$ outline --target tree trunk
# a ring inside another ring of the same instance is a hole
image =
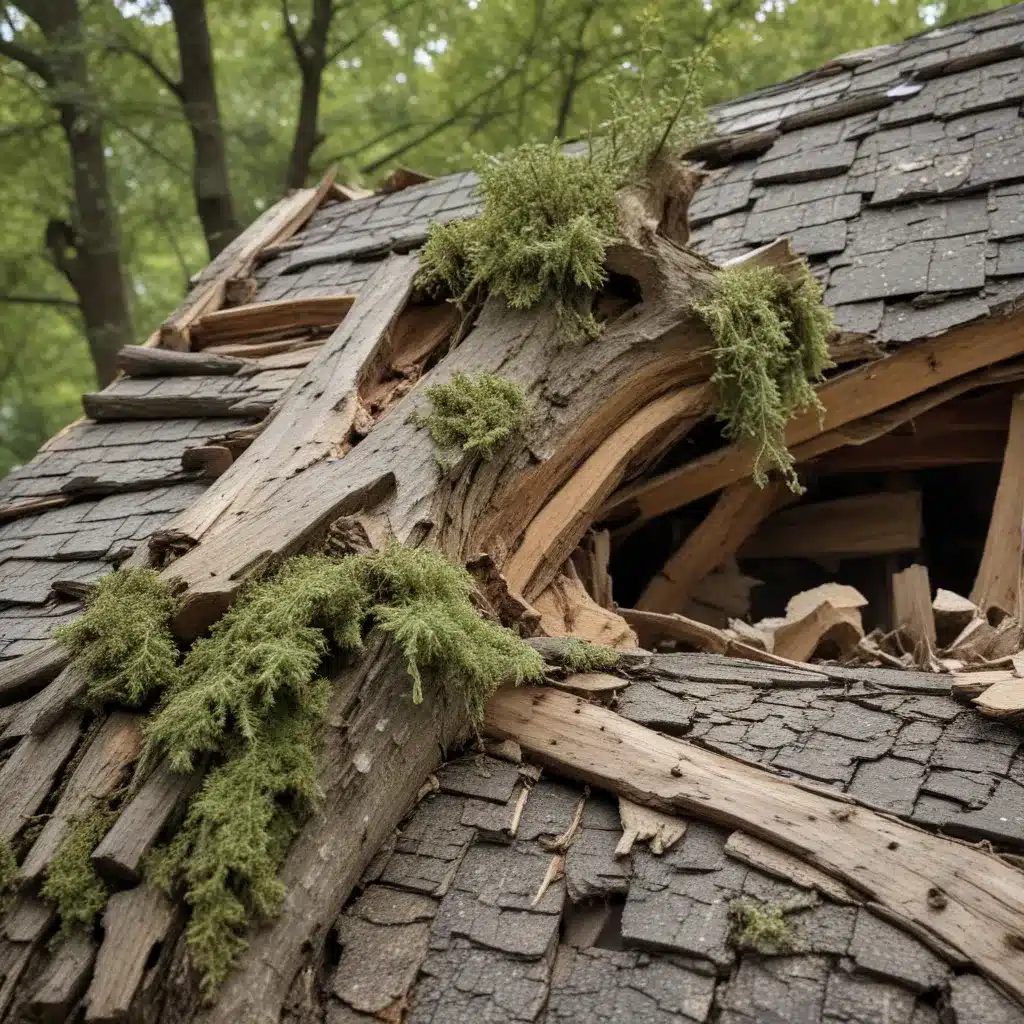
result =
[[[177,38],[180,66],[180,96],[192,136],[194,148],[194,193],[197,211],[204,233],[210,258],[216,256],[241,230],[234,213],[225,142],[216,91],[213,55],[205,11],[205,0],[170,0]]]
[[[77,0],[51,0],[21,6],[37,21],[48,43],[47,63],[51,73],[49,87],[69,146],[74,196],[74,215],[71,229],[52,221],[47,233],[57,263],[77,293],[100,386],[104,386],[116,376],[116,357],[120,348],[134,341],[129,301],[122,269],[115,209],[107,181],[102,124],[90,85],[83,32]]]
[[[331,22],[334,14],[333,0],[312,0],[310,25],[304,36],[299,40],[285,12],[285,28],[300,70],[301,86],[298,112],[285,180],[285,188],[290,189],[303,187],[309,176],[312,157],[323,138],[318,129],[319,106],[323,75],[327,59],[327,45]]]

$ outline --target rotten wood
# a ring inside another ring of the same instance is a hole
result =
[[[158,395],[124,395],[109,391],[82,394],[82,403],[86,415],[95,421],[144,420],[183,418],[263,417],[274,407],[271,399],[256,395],[241,398],[237,395],[184,395],[169,397]]]
[[[984,615],[994,608],[1006,615],[1021,617],[1022,558],[1024,554],[1024,391],[1014,397],[1011,409],[1009,433],[1005,449],[1000,477],[981,562],[970,597]]]
[[[216,479],[229,469],[235,459],[230,449],[226,445],[209,444],[186,449],[183,453],[181,462],[183,471],[188,472],[195,472],[207,479]]]
[[[117,366],[127,376],[144,378],[151,377],[209,375],[232,375],[249,364],[250,360],[196,352],[180,352],[156,348],[147,348],[140,346],[125,346],[118,352]]]
[[[574,636],[612,648],[636,647],[638,637],[619,614],[598,605],[590,596],[576,575],[562,574],[555,578],[547,588],[534,599],[531,607],[540,615],[540,627],[545,634],[554,637]]]
[[[566,775],[668,813],[696,816],[746,832],[794,855],[849,887],[859,898],[884,907],[897,922],[956,950],[1018,1000],[1024,999],[1024,953],[1021,926],[1024,916],[1024,878],[1018,870],[982,849],[918,829],[895,818],[794,785],[782,777],[636,725],[599,706],[547,688],[504,688],[488,703],[484,730],[496,739],[515,738],[527,756]]]
[[[647,842],[651,853],[660,856],[682,838],[686,830],[686,821],[682,819],[634,802],[620,795],[618,803],[620,817],[623,833],[614,850],[614,857],[629,856],[635,843],[640,842]]]
[[[37,650],[0,664],[0,704],[7,704],[31,696],[52,681],[68,664],[70,656],[65,648],[53,641],[43,643]]]
[[[47,1024],[63,1024],[70,1019],[72,1009],[85,992],[89,982],[96,956],[97,944],[91,936],[77,932],[63,940],[53,953],[47,966],[29,997],[27,1008],[34,1020]]]
[[[85,1021],[106,1024],[125,1020],[142,982],[147,963],[154,948],[165,941],[171,931],[175,917],[175,909],[163,893],[148,884],[110,896],[103,914],[103,941],[99,949],[91,982],[85,997]]]
[[[53,680],[21,705],[17,714],[5,730],[0,740],[8,740],[30,734],[40,736],[45,734],[69,710],[77,705],[86,692],[88,679],[82,670],[73,664],[68,664]]]
[[[787,426],[786,440],[798,462],[849,442],[834,434],[821,446],[800,450],[797,446],[812,439],[821,443],[822,436],[848,424],[934,390],[932,407],[982,383],[992,383],[996,371],[1021,373],[991,366],[1024,353],[1024,333],[1021,329],[1022,315],[1013,313],[1000,317],[992,317],[956,329],[830,379],[817,390],[826,411],[820,420],[815,410],[796,416]],[[601,515],[605,519],[645,520],[686,504],[751,475],[752,454],[742,446],[731,445],[650,480],[621,489],[607,504]],[[941,387],[964,377],[964,381],[948,390]]]
[[[636,603],[637,609],[661,612],[681,611],[696,585],[734,554],[784,498],[787,488],[780,482],[771,482],[761,489],[751,481],[743,481],[724,489],[710,512],[667,561],[649,583]]]
[[[51,815],[20,866],[19,878],[31,882],[42,877],[73,822],[86,816],[125,782],[130,768],[139,757],[142,741],[140,715],[116,711],[103,724],[86,749]]]
[[[318,331],[326,333],[333,330],[342,322],[355,300],[351,295],[289,299],[285,299],[242,306],[207,313],[195,322],[191,330],[193,345],[201,350],[210,345],[278,340],[305,331]]]

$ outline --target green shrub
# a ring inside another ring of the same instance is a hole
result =
[[[118,570],[101,579],[88,599],[82,615],[55,631],[55,639],[67,648],[89,679],[88,696],[96,702],[117,702],[135,706],[150,692],[159,691],[171,684],[176,672],[178,652],[169,626],[176,604],[166,584],[154,571],[130,567]]]
[[[527,414],[527,403],[522,389],[514,383],[488,374],[479,374],[473,377],[456,372],[450,382],[433,384],[424,391],[432,406],[431,411],[423,420],[436,444],[443,448],[459,446],[466,453],[479,455],[488,460],[517,431],[522,430]]]
[[[777,469],[795,492],[800,490],[792,457],[785,445],[785,428],[793,414],[812,407],[823,411],[813,385],[832,364],[828,351],[828,338],[832,325],[832,314],[822,303],[822,288],[806,269],[794,283],[771,267],[739,267],[722,270],[716,277],[711,297],[693,306],[710,329],[715,340],[713,382],[719,394],[719,417],[725,424],[723,432],[727,439],[750,446],[754,451],[753,478],[761,488],[766,485],[770,469]]]

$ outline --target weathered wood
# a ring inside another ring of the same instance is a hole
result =
[[[46,1024],[64,1024],[68,1019],[73,1006],[84,993],[88,985],[98,945],[90,935],[76,933],[65,938],[55,950],[48,965],[38,981],[29,998],[27,1007],[34,1019]]]
[[[35,498],[15,501],[0,505],[0,523],[11,521],[25,516],[38,514],[48,510],[62,507],[70,503],[73,499],[66,496],[51,496],[53,497]]]
[[[973,619],[978,616],[978,608],[974,603],[951,591],[939,588],[932,603],[932,609],[935,623],[937,644],[943,647],[954,640]]]
[[[325,338],[311,338],[303,336],[274,341],[246,343],[228,343],[208,346],[203,349],[203,355],[216,355],[228,358],[244,358],[250,365],[267,358],[289,355],[298,355],[308,352],[312,353],[325,344]]]
[[[355,300],[350,294],[326,297],[287,299],[235,307],[206,313],[191,326],[192,344],[201,350],[208,345],[244,342],[268,341],[295,335],[313,330],[327,332],[334,330],[343,320]]]
[[[111,1024],[125,1019],[142,981],[147,962],[155,946],[165,940],[170,932],[175,918],[174,907],[163,893],[148,884],[110,897],[103,915],[104,937],[97,956],[92,980],[85,997],[86,1009],[85,1020],[99,1024]]]
[[[831,447],[802,450],[793,447],[917,396],[980,370],[982,374],[964,383],[971,388],[992,381],[988,366],[1024,353],[1024,333],[1021,329],[1022,314],[1011,314],[1003,317],[991,318],[955,329],[940,337],[901,350],[885,358],[857,368],[829,380],[817,390],[826,410],[820,422],[816,411],[805,412],[790,422],[785,437],[798,462],[844,443],[841,437],[830,439]],[[604,518],[646,519],[677,508],[749,476],[752,466],[752,454],[741,446],[732,445],[645,482],[627,487],[613,496],[602,513]],[[944,402],[954,395],[948,389],[936,398]]]
[[[773,481],[761,489],[751,481],[743,481],[725,489],[710,512],[668,560],[651,580],[636,603],[638,609],[662,612],[681,611],[693,591],[694,586],[734,554],[784,498],[786,491],[784,484]]]
[[[533,608],[540,616],[540,625],[543,632],[550,636],[574,636],[613,648],[631,648],[637,645],[637,636],[619,614],[597,605],[576,576],[560,575],[534,599]]]
[[[1015,716],[1024,712],[1024,679],[1014,677],[996,682],[974,698],[973,703],[983,714],[996,718]]]
[[[1011,409],[1009,433],[1003,459],[1003,464],[981,562],[970,597],[985,615],[993,608],[1019,618],[1024,609],[1021,602],[1022,562],[1024,555],[1024,391],[1014,397]]]
[[[263,417],[273,408],[273,400],[260,395],[219,394],[166,396],[159,395],[141,396],[118,394],[115,390],[82,394],[82,404],[87,416],[96,421],[143,420],[182,418]]]
[[[848,556],[859,556],[915,550],[920,546],[922,533],[922,508],[920,491],[907,490],[871,493],[829,501],[800,505],[778,512],[769,518],[741,550],[742,557],[761,558]]]
[[[18,713],[5,730],[1,739],[8,740],[28,735],[44,735],[70,709],[78,704],[86,691],[88,680],[84,673],[75,665],[69,663],[52,681],[21,705]]]
[[[997,463],[1001,461],[1006,439],[1005,430],[962,434],[953,433],[946,435],[891,434],[861,445],[849,445],[832,452],[812,463],[817,472],[824,475],[847,473],[913,471],[950,466]]]
[[[242,358],[213,355],[207,353],[179,352],[163,349],[138,346],[125,346],[118,352],[117,366],[125,375],[133,377],[150,377],[212,375],[232,375],[249,364],[248,360]]]
[[[25,736],[0,770],[0,793],[4,794],[0,806],[0,840],[8,840],[14,837],[37,811],[47,797],[58,773],[71,755],[80,737],[81,715],[70,715],[43,736]]]
[[[143,857],[154,845],[173,813],[195,790],[201,780],[201,773],[181,773],[173,771],[165,760],[156,767],[152,773],[122,807],[117,819],[92,853],[91,860],[101,875],[120,881],[134,882],[139,880]]]
[[[13,942],[34,942],[43,937],[49,930],[56,917],[54,905],[23,889],[4,921],[4,934]]]
[[[936,635],[928,570],[925,566],[916,564],[892,576],[894,627],[899,628],[910,641],[915,661],[920,667],[927,669],[934,664]]]
[[[586,673],[573,673],[562,680],[552,681],[551,685],[555,687],[577,695],[595,697],[609,696],[622,690],[630,685],[630,681],[621,677],[599,672],[590,672]]]
[[[234,460],[234,456],[229,448],[223,445],[212,444],[186,449],[182,455],[182,470],[188,472],[196,472],[208,479],[216,479],[229,469]]]
[[[219,309],[224,301],[226,282],[232,278],[248,276],[260,253],[265,247],[287,241],[300,229],[328,195],[334,182],[333,167],[315,188],[297,190],[267,211],[218,255],[196,278],[194,287],[178,310],[164,322],[146,345],[186,352],[191,346],[190,330],[193,323],[204,314]]]
[[[821,647],[835,648],[842,657],[853,652],[864,635],[859,609],[838,607],[824,599],[812,609],[801,616],[786,622],[774,631],[773,652],[782,657],[797,661],[808,661]]]
[[[0,664],[0,704],[7,704],[30,696],[52,681],[67,665],[70,657],[66,649],[52,641],[43,643],[37,650]]]
[[[859,897],[881,905],[895,917],[960,951],[982,972],[1019,999],[1024,999],[1024,957],[1020,940],[1024,909],[1024,874],[986,851],[917,829],[894,818],[796,786],[779,776],[635,725],[604,708],[547,688],[504,689],[491,700],[486,711],[485,732],[499,739],[514,738],[528,756],[565,774],[665,812],[698,816],[746,832],[791,853],[849,886]]]
[[[72,822],[86,816],[102,801],[122,785],[130,767],[138,759],[142,741],[140,717],[135,714],[116,712],[107,719],[92,740],[70,778],[53,812],[19,868],[19,876],[26,881],[38,880],[45,872]]]
[[[620,796],[618,803],[620,817],[623,833],[614,851],[616,857],[628,856],[636,842],[648,842],[650,851],[658,857],[680,840],[686,832],[686,821],[682,819],[634,802]]]

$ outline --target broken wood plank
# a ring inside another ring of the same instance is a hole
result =
[[[268,341],[312,330],[328,332],[334,330],[342,321],[356,300],[350,295],[289,299],[284,299],[230,308],[204,314],[192,325],[191,334],[193,345],[200,350],[209,345],[244,342]]]
[[[56,916],[55,907],[49,902],[45,901],[30,891],[22,890],[4,922],[4,932],[9,940],[16,942],[35,942],[43,937],[49,930]]]
[[[7,522],[30,515],[34,515],[52,509],[59,508],[71,503],[73,499],[67,496],[50,496],[41,498],[33,498],[0,504],[0,523]]]
[[[927,567],[915,564],[892,576],[894,626],[910,639],[915,662],[921,667],[927,669],[934,666],[936,637],[931,591]]]
[[[608,696],[621,691],[630,685],[630,680],[603,672],[587,672],[585,673],[573,673],[561,680],[552,680],[551,685],[555,687],[580,696],[595,697]]]
[[[992,609],[1020,618],[1024,609],[1021,604],[1022,562],[1024,555],[1024,391],[1014,397],[1011,408],[1010,424],[1001,473],[981,561],[970,597],[985,616]]]
[[[951,691],[955,696],[968,697],[978,696],[994,685],[1000,683],[1011,682],[1020,679],[1013,670],[1005,669],[988,669],[990,670],[959,671],[952,673]]]
[[[647,842],[651,853],[660,856],[682,838],[686,830],[686,821],[682,819],[631,801],[620,795],[618,805],[623,833],[614,850],[614,857],[629,856],[635,843],[640,842]]]
[[[972,703],[985,715],[1000,718],[1014,716],[1024,712],[1024,679],[1014,677],[994,683],[973,699]]]
[[[1024,953],[1020,939],[1024,910],[1024,874],[981,849],[926,832],[886,815],[797,786],[784,778],[634,724],[604,708],[547,688],[502,688],[487,705],[484,729],[496,739],[514,738],[528,757],[571,777],[666,812],[696,816],[743,831],[791,853],[850,887],[858,897],[881,905],[898,920],[962,952],[979,970],[1019,1000],[1024,1000]]]
[[[8,740],[27,735],[44,735],[68,710],[77,705],[85,693],[88,685],[88,678],[80,668],[71,662],[58,674],[55,679],[18,707],[18,713],[5,730],[0,740]]]
[[[210,375],[232,375],[250,363],[247,359],[194,352],[179,352],[163,349],[138,346],[125,346],[118,353],[117,366],[127,376],[144,378],[149,377]]]
[[[91,936],[77,932],[63,939],[52,955],[48,965],[39,979],[29,998],[27,1007],[34,1019],[46,1024],[63,1024],[70,1019],[71,1010],[87,988],[96,956],[97,944]]]
[[[42,737],[26,735],[0,769],[0,793],[5,794],[0,804],[0,840],[11,840],[36,812],[46,799],[57,775],[71,755],[80,737],[81,715],[70,715]]]
[[[950,331],[944,335],[903,349],[883,359],[856,368],[829,380],[817,390],[826,411],[820,420],[815,409],[798,416],[788,424],[785,439],[799,461],[830,448],[798,454],[795,446],[900,403],[980,370],[981,374],[966,384],[975,388],[979,379],[989,384],[989,367],[1024,353],[1023,314],[1011,313],[1003,317],[991,317]],[[606,505],[601,518],[645,520],[679,507],[751,475],[752,453],[742,446],[732,445],[654,478],[622,489]],[[954,394],[946,392],[939,396],[943,402]],[[836,436],[833,447],[846,442]]]
[[[637,609],[661,612],[681,611],[696,585],[734,554],[784,498],[786,491],[784,483],[773,481],[761,489],[751,481],[742,481],[723,490],[714,507],[650,581],[636,603]]]
[[[261,251],[268,246],[285,242],[298,232],[327,196],[333,184],[335,171],[332,167],[315,188],[297,190],[267,211],[222,251],[195,279],[195,285],[180,307],[163,324],[146,345],[187,352],[191,346],[190,330],[193,323],[204,314],[218,309],[223,305],[227,280],[232,278],[248,276],[254,266]]]
[[[199,772],[181,773],[173,771],[166,760],[161,762],[122,807],[114,824],[92,852],[91,859],[96,868],[103,876],[123,882],[135,882],[139,880],[143,858],[155,844],[176,809],[195,791],[203,776]]]
[[[110,390],[82,394],[82,405],[87,416],[99,422],[180,418],[208,418],[241,417],[261,418],[269,413],[273,407],[273,400],[262,395],[218,394],[165,396],[159,395],[124,395]]]
[[[979,613],[977,606],[972,602],[951,591],[939,588],[932,603],[932,608],[936,631],[936,642],[942,648],[952,642]]]
[[[741,551],[742,558],[831,557],[854,557],[914,550],[920,547],[922,532],[922,504],[919,490],[871,493],[827,501],[800,505],[780,511],[768,518]]]
[[[789,620],[774,631],[773,653],[791,660],[805,662],[820,650],[824,656],[833,656],[833,652],[837,652],[839,657],[844,657],[852,653],[864,635],[859,608],[837,607],[827,600],[823,600],[812,609],[799,617]]]
[[[229,448],[223,445],[210,444],[186,449],[182,455],[182,469],[186,472],[195,472],[207,479],[216,479],[229,469],[234,460],[233,454]]]
[[[860,902],[850,888],[832,876],[783,849],[741,831],[731,832],[725,844],[725,852],[742,863],[776,877],[790,882],[802,888],[817,891],[829,899],[842,904],[856,904]]]
[[[272,357],[292,355],[301,356],[304,352],[312,354],[325,344],[325,339],[304,336],[273,341],[248,343],[228,343],[220,345],[211,345],[204,348],[202,354],[222,356],[228,358],[243,358],[248,365]]]
[[[31,696],[52,681],[66,666],[71,658],[67,649],[53,641],[46,641],[36,650],[0,664],[0,704],[7,704]]]
[[[106,720],[93,738],[67,784],[53,812],[26,856],[19,870],[19,878],[28,881],[38,880],[44,874],[73,821],[85,817],[125,782],[129,769],[139,757],[142,741],[140,715],[116,711]]]
[[[628,648],[637,646],[637,636],[620,615],[596,604],[577,578],[559,574],[545,590],[534,599],[532,607],[540,616],[540,627],[547,636],[574,636],[612,648]]]
[[[841,609],[859,609],[867,606],[868,601],[857,589],[851,586],[833,582],[829,582],[793,595],[786,604],[786,619],[793,619],[801,617],[811,611],[823,601],[828,601],[833,607]]]
[[[110,896],[103,914],[103,940],[96,959],[95,970],[85,998],[86,1008],[85,1021],[98,1023],[124,1021],[142,981],[148,960],[154,948],[165,940],[170,932],[175,918],[175,909],[163,893],[148,884]]]

